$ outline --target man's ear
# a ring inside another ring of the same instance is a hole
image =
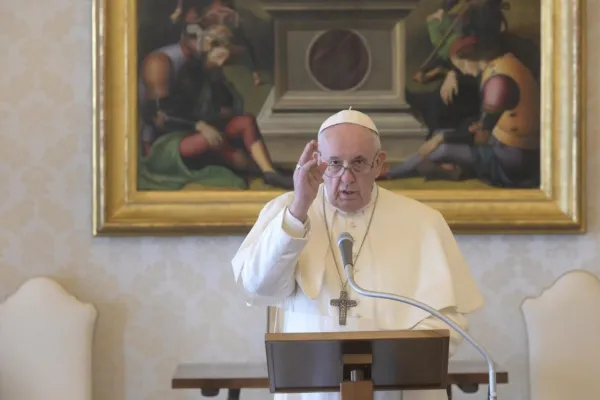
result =
[[[376,164],[376,176],[380,175],[384,166],[385,162],[387,158],[387,153],[386,155],[385,151],[380,151],[377,157],[375,162]]]

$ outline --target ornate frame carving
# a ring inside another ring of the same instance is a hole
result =
[[[138,147],[136,137],[136,16],[137,0],[95,0],[93,6],[93,67],[94,147],[93,151],[94,209],[93,233],[97,235],[150,234],[209,234],[246,232],[254,222],[262,206],[279,193],[270,191],[211,191],[145,192],[135,190]],[[541,0],[542,76],[542,184],[538,190],[470,190],[408,191],[402,192],[440,210],[456,233],[580,233],[586,231],[585,210],[585,132],[584,127],[585,73],[585,37],[584,2],[580,0]]]

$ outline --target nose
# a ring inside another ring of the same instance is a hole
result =
[[[355,178],[354,175],[349,168],[346,168],[343,173],[341,177],[341,180],[345,183],[350,183],[354,182]]]

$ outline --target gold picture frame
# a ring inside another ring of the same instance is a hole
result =
[[[93,176],[94,182],[93,205],[93,235],[225,234],[244,233],[251,227],[264,204],[282,192],[273,191],[137,191],[136,176],[138,145],[135,132],[137,125],[136,20],[137,0],[95,0],[93,6]],[[402,193],[440,209],[455,233],[581,233],[586,231],[585,204],[585,39],[585,21],[584,2],[580,0],[541,0],[541,80],[542,102],[541,184],[539,189],[523,190],[415,190]]]

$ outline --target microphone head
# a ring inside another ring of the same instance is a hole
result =
[[[344,267],[349,264],[352,265],[353,263],[352,256],[353,258],[352,249],[354,242],[353,238],[348,232],[344,232],[339,235],[338,242],[338,246],[340,250],[342,261]]]
[[[338,246],[343,242],[345,241],[349,241],[354,244],[354,240],[352,236],[347,232],[343,232],[339,235],[338,240]]]

